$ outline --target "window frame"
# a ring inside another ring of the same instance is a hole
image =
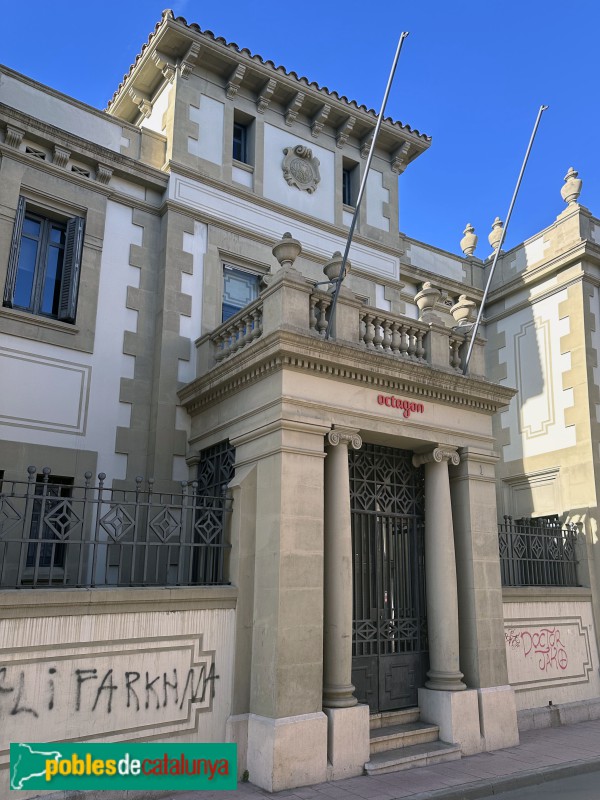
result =
[[[258,299],[261,289],[261,285],[264,275],[261,273],[227,261],[222,261],[222,284],[221,307],[221,325],[241,311],[256,300]],[[251,276],[255,279],[256,295],[245,304],[226,316],[224,316],[225,306],[233,307],[231,303],[226,303],[225,292],[225,277],[226,271],[241,273]]]
[[[8,266],[3,299],[3,305],[30,314],[69,323],[75,323],[85,224],[84,217],[56,214],[39,208],[25,197],[20,195],[16,213],[9,254]],[[32,288],[28,307],[15,304],[15,294],[24,239],[32,240],[24,229],[26,219],[32,220],[40,224],[40,233],[33,266]],[[63,228],[65,235],[62,247],[63,255],[58,297],[52,305],[52,312],[43,311],[43,302],[44,290],[49,264],[50,247],[55,245],[49,240],[53,226]]]

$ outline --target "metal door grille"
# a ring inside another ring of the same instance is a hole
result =
[[[398,681],[411,682],[410,691],[394,687],[398,697],[403,692],[404,700],[396,706],[410,704],[406,697],[415,697],[426,658],[427,638],[424,551],[424,470],[413,467],[411,452],[366,443],[361,450],[349,452],[353,553],[353,602],[354,606],[353,653],[358,693],[376,710],[394,706],[391,697],[385,698],[386,691]],[[374,683],[382,684],[376,689]]]

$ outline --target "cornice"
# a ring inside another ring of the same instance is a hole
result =
[[[195,23],[189,24],[182,16],[176,17],[171,10],[167,10],[155,27],[108,104],[108,109],[118,114],[120,102],[125,99],[136,78],[145,67],[152,63],[158,75],[156,53],[162,49],[185,68],[183,77],[187,77],[198,58],[205,51],[215,60],[227,65],[229,77],[224,80],[224,86],[230,94],[233,90],[232,77],[238,73],[239,67],[243,67],[242,78],[233,82],[238,90],[245,72],[264,79],[265,86],[271,79],[295,93],[300,92],[307,94],[323,105],[333,106],[345,116],[351,116],[374,129],[377,116],[376,112],[313,82],[250,52],[247,48],[240,49],[237,44],[228,42],[221,37],[215,37],[211,31],[204,31]],[[387,117],[383,123],[383,129],[397,139],[408,141],[416,152],[404,159],[407,163],[430,146],[431,138],[400,122]],[[263,99],[264,92],[257,98],[257,102]],[[397,150],[400,145],[396,144],[393,149]]]
[[[196,414],[274,373],[287,369],[315,373],[348,383],[359,384],[376,389],[411,395],[441,402],[461,405],[491,414],[508,405],[516,390],[495,384],[482,379],[459,375],[453,370],[446,371],[423,364],[408,362],[384,354],[371,352],[357,345],[324,341],[295,328],[285,326],[257,340],[246,350],[241,351],[209,372],[181,389],[177,394],[189,414]]]
[[[567,280],[557,284],[538,294],[531,298],[527,298],[506,308],[503,308],[495,313],[485,313],[485,325],[494,323],[502,319],[509,317],[522,310],[527,309],[531,309],[533,305],[550,297],[586,279],[595,285],[600,286],[600,280],[594,276],[588,276],[583,270]],[[493,304],[494,300],[489,300],[486,306],[486,311]],[[502,301],[503,297],[495,301],[497,302]]]
[[[495,302],[505,297],[541,281],[554,273],[564,269],[569,266],[571,262],[580,260],[586,256],[590,250],[590,244],[593,249],[591,253],[596,259],[600,259],[600,247],[586,240],[581,240],[569,248],[547,259],[542,260],[535,266],[520,272],[503,285],[492,290],[489,297],[489,302]],[[501,270],[507,262],[502,260],[497,267]]]
[[[0,103],[0,117],[26,128],[26,133],[32,133],[52,145],[58,145],[70,151],[71,155],[79,156],[86,160],[97,162],[107,163],[116,171],[124,177],[133,177],[138,181],[164,191],[168,183],[169,177],[163,171],[131,157],[124,155],[41,121],[10,106]],[[7,155],[21,155],[26,158],[26,154],[11,147],[0,144]],[[135,133],[141,136],[141,130],[134,128]],[[38,164],[51,164],[35,159]],[[62,168],[61,175],[69,174]]]

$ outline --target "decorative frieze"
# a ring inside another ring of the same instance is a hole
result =
[[[231,100],[236,96],[240,87],[246,71],[246,65],[238,64],[230,77],[226,87],[226,94],[228,99]]]
[[[320,180],[319,166],[320,164],[319,160],[313,156],[311,149],[303,145],[296,145],[298,146],[284,148],[283,152],[285,156],[282,166],[284,177],[289,186],[294,186],[310,194],[314,193]]]
[[[277,81],[274,79],[269,79],[257,97],[256,105],[257,107],[257,112],[263,114],[269,106],[272,96],[277,86]]]
[[[285,125],[291,126],[296,119],[305,99],[305,92],[297,92],[285,112]]]
[[[325,104],[315,116],[311,124],[311,134],[315,139],[320,135],[331,110],[331,105]]]
[[[180,63],[179,69],[181,78],[187,80],[192,72],[201,50],[201,45],[197,42],[193,42]]]
[[[356,122],[356,117],[350,116],[338,129],[336,137],[336,146],[341,149],[347,142]]]

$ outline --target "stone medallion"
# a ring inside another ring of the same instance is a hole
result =
[[[296,145],[298,146],[284,148],[283,152],[285,156],[282,164],[283,174],[288,185],[296,187],[311,194],[315,191],[320,180],[319,166],[320,162],[316,157],[313,157],[311,149],[303,145]]]

